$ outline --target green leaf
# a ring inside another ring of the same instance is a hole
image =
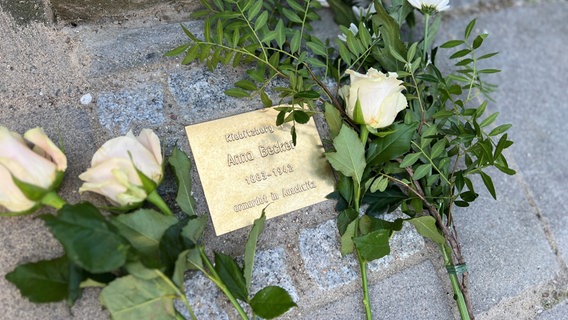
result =
[[[477,73],[484,74],[490,74],[502,72],[501,71],[500,69],[482,69],[477,71],[479,72]]]
[[[262,9],[263,1],[264,0],[258,0],[251,6],[248,12],[248,18],[249,20],[253,20],[260,11]]]
[[[307,42],[306,45],[313,53],[322,56],[327,56],[327,52],[325,47],[322,44],[314,42]]]
[[[445,48],[451,48],[464,44],[464,41],[462,40],[450,40],[441,45],[440,47]]]
[[[472,45],[473,49],[476,49],[480,47],[484,40],[487,36],[487,34],[485,33],[477,36],[474,40]]]
[[[417,123],[412,124],[395,124],[393,127],[393,133],[381,139],[376,139],[370,143],[367,153],[367,162],[373,166],[377,166],[404,154],[410,149],[410,142],[414,134],[417,127]]]
[[[372,261],[376,259],[382,258],[390,253],[390,249],[389,242],[391,234],[391,230],[380,229],[361,236],[353,239],[356,247],[358,251],[362,258],[366,261]]]
[[[246,287],[249,291],[251,282],[254,263],[254,259],[256,251],[257,243],[259,236],[263,232],[266,219],[265,212],[264,208],[260,217],[254,221],[253,226],[249,234],[245,248],[244,259],[243,274],[245,281]]]
[[[495,112],[482,121],[479,125],[482,128],[487,126],[494,122],[499,114],[499,112]]]
[[[300,49],[301,43],[301,33],[299,30],[295,30],[290,43],[290,53],[296,53]]]
[[[74,288],[70,288],[70,280],[71,264],[66,256],[55,259],[23,264],[18,266],[12,271],[6,274],[5,278],[16,286],[20,291],[21,295],[27,298],[32,302],[37,303],[42,303],[62,301],[68,298]],[[72,303],[76,299],[69,299]],[[76,287],[78,290],[78,282]]]
[[[498,54],[498,52],[493,52],[495,53],[491,53],[483,55],[478,58],[477,59],[477,60],[481,60],[490,58]]]
[[[261,90],[260,93],[261,100],[263,104],[264,107],[271,107],[273,104],[272,100],[269,97],[265,92],[264,90]]]
[[[483,171],[479,171],[479,172],[484,183],[487,189],[495,200],[497,199],[496,197],[496,193],[494,185],[492,180],[491,177],[484,172]]]
[[[435,219],[431,216],[423,216],[407,220],[409,222],[415,226],[417,232],[421,235],[427,238],[440,245],[444,245],[445,239],[443,235],[439,232],[437,228]]]
[[[365,215],[360,218],[359,223],[359,229],[362,234],[367,234],[371,232],[379,230],[400,231],[402,228],[404,220],[399,218],[392,222],[382,219],[374,217],[367,215]]]
[[[406,155],[402,161],[399,167],[401,168],[405,168],[412,165],[421,157],[422,153],[412,153],[407,155]]]
[[[254,24],[254,30],[257,31],[264,26],[265,26],[268,19],[268,11],[263,11],[256,20]],[[258,1],[261,2],[263,1]]]
[[[69,259],[81,267],[93,273],[100,273],[112,271],[119,268],[125,263],[129,246],[128,242],[118,234],[114,232],[111,226],[94,206],[88,203],[83,203],[76,205],[66,205],[58,211],[58,215],[43,215],[39,217],[45,222],[53,234],[62,244]]]
[[[276,32],[275,37],[275,39],[279,48],[282,49],[283,46],[285,42],[286,38],[285,28],[282,20],[279,20],[274,31]]]
[[[395,51],[402,57],[406,56],[407,52],[405,46],[402,42],[400,35],[400,27],[396,20],[388,14],[388,13],[381,4],[375,4],[376,13],[371,17],[373,29],[374,30],[378,29],[384,41],[384,47],[389,49],[378,49],[373,55],[380,63],[382,67],[388,70],[399,70],[398,65],[396,60],[390,52]]]
[[[384,192],[368,193],[364,196],[363,200],[363,204],[369,204],[366,214],[375,217],[377,217],[387,212],[390,212],[397,208],[402,201],[408,198],[398,187],[394,188],[389,188]]]
[[[193,244],[197,244],[200,238],[202,237],[208,222],[208,217],[204,215],[200,216],[193,216],[187,223],[183,228],[181,232],[181,235],[192,242]]]
[[[454,59],[463,57],[471,52],[471,50],[469,49],[463,49],[456,52],[450,56],[450,59]]]
[[[302,98],[313,99],[317,99],[320,97],[320,93],[316,91],[312,90],[307,90],[305,91],[301,91],[294,94],[294,98]]]
[[[425,164],[423,164],[417,167],[414,172],[412,178],[416,181],[422,178],[431,173],[432,165],[429,163]]]
[[[176,312],[174,308],[173,301],[176,296],[176,291],[169,284],[159,277],[147,280],[138,278],[131,275],[127,275],[112,282],[101,291],[100,298],[101,304],[108,309],[113,319],[129,320],[152,319],[176,319]]]
[[[117,215],[111,219],[111,223],[116,227],[121,235],[129,241],[133,248],[142,254],[144,264],[150,267],[158,268],[160,265],[160,255],[159,246],[160,240],[167,229],[179,221],[173,216],[165,216],[154,210],[148,209],[140,209],[133,213]]]
[[[239,81],[238,81],[234,84],[235,86],[236,87],[251,91],[257,89],[256,85],[251,81],[249,80],[244,79]]]
[[[190,177],[191,163],[186,154],[178,148],[174,148],[172,154],[169,158],[168,161],[174,172],[178,186],[178,190],[176,198],[176,202],[182,211],[189,215],[195,215],[195,200],[191,194],[192,185]]]
[[[503,124],[493,129],[489,134],[489,136],[493,136],[501,134],[511,128],[513,126],[510,124]]]
[[[353,252],[354,248],[354,244],[353,240],[356,234],[357,219],[355,219],[349,223],[345,229],[345,231],[341,236],[341,245],[340,252],[343,256]]]
[[[441,155],[442,153],[445,149],[446,145],[446,140],[444,139],[442,139],[437,142],[434,145],[431,150],[430,157],[432,159],[434,159]]]
[[[160,262],[163,267],[163,273],[170,277],[174,271],[176,261],[180,253],[189,248],[195,247],[195,243],[186,237],[182,235],[184,229],[188,224],[190,217],[184,216],[179,222],[169,227],[164,233],[164,234],[160,240],[159,248],[160,256]]]
[[[239,88],[232,88],[225,90],[224,93],[229,96],[240,98],[246,97],[250,97],[250,93],[243,89]]]
[[[164,56],[173,56],[178,55],[186,51],[190,45],[190,43],[186,43],[186,44],[179,46],[165,53]]]
[[[339,133],[341,129],[341,127],[343,123],[339,110],[332,105],[328,103],[325,103],[325,110],[324,115],[330,131],[332,138],[336,137]]]
[[[297,23],[302,23],[302,19],[293,11],[287,8],[283,7],[282,10],[283,15],[291,21]]]
[[[469,38],[470,35],[476,23],[476,19],[474,19],[470,21],[466,27],[464,34],[464,38],[466,39]]]
[[[174,271],[172,276],[172,280],[178,288],[184,288],[184,275],[186,271],[193,267],[191,263],[188,260],[189,250],[185,250],[179,254],[177,259],[175,265]]]
[[[340,212],[337,218],[337,222],[339,234],[341,235],[345,234],[346,231],[349,225],[352,222],[358,217],[358,213],[355,209],[351,208],[349,208],[345,210],[341,212]]]
[[[246,282],[242,271],[235,261],[229,256],[221,253],[215,253],[215,270],[218,274],[224,284],[234,297],[241,300],[245,302],[249,301],[248,296],[248,290],[246,286]]]
[[[265,319],[273,319],[283,314],[293,307],[297,306],[292,299],[286,290],[277,286],[267,286],[255,294],[255,296],[250,300],[250,305],[255,314]]]
[[[389,180],[383,176],[380,176],[380,177],[374,180],[370,187],[370,192],[374,193],[374,192],[378,191],[380,192],[384,192],[388,186]]]
[[[360,183],[366,165],[364,153],[364,147],[354,130],[347,126],[342,126],[339,134],[333,141],[333,143],[337,152],[332,152],[326,153],[326,157],[335,170],[338,170],[346,176],[351,177]]]
[[[306,123],[310,120],[310,116],[305,112],[300,110],[296,110],[292,113],[294,118],[294,122],[295,121],[301,124],[305,124]]]

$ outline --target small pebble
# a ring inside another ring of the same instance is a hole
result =
[[[84,94],[80,99],[80,103],[84,105],[90,104],[92,102],[93,98],[91,94]]]

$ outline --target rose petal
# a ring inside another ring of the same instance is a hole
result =
[[[52,162],[42,157],[34,152],[19,138],[4,127],[0,127],[0,164],[4,165],[7,170],[15,177],[22,181],[39,187],[46,188],[50,187],[55,179],[56,165]]]
[[[161,163],[158,163],[153,153],[149,150],[135,138],[130,136],[122,136],[109,140],[96,151],[91,162],[92,167],[96,167],[103,162],[109,159],[124,159],[129,161],[133,161],[137,169],[156,182],[160,181],[163,175]]]
[[[2,181],[2,185],[0,189],[0,206],[5,208],[11,212],[21,212],[26,211],[32,208],[35,204],[35,202],[28,200],[20,190],[13,182],[12,176],[8,170],[0,164],[0,181]]]
[[[155,159],[158,164],[162,165],[163,160],[162,156],[162,152],[159,138],[152,130],[148,129],[143,129],[137,138],[137,140],[149,150],[153,154]]]
[[[33,129],[28,130],[24,135],[24,138],[32,143],[38,147],[50,157],[56,165],[58,171],[65,171],[67,167],[67,160],[65,154],[48,138],[43,129],[38,127]]]

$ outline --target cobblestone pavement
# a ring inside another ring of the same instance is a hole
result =
[[[514,124],[509,136],[515,142],[507,155],[518,174],[511,177],[496,173],[494,180],[498,195],[497,202],[486,192],[470,207],[456,212],[456,220],[471,275],[471,289],[476,319],[568,319],[568,200],[564,197],[568,188],[568,145],[563,137],[568,117],[568,105],[565,95],[568,84],[568,3],[564,1],[531,1],[527,2],[459,0],[445,16],[439,37],[440,41],[460,36],[470,19],[477,17],[477,32],[488,31],[487,50],[500,51],[491,64],[503,70],[492,79],[501,85],[488,109],[500,112],[499,122]],[[61,135],[70,164],[62,189],[64,198],[71,202],[97,199],[76,193],[80,184],[76,177],[87,167],[95,150],[109,138],[148,127],[157,131],[168,151],[176,144],[190,154],[183,126],[261,108],[260,102],[232,98],[222,94],[240,74],[240,70],[218,69],[212,72],[197,64],[181,66],[179,57],[165,58],[163,53],[185,40],[179,24],[184,14],[164,19],[155,16],[141,17],[127,21],[75,24],[34,22],[34,18],[15,23],[4,0],[0,4],[0,124],[20,132],[41,125],[52,138]],[[298,306],[282,318],[288,319],[363,319],[357,262],[353,256],[340,257],[332,200],[269,220],[260,241],[253,283],[281,285],[291,293]],[[448,279],[435,246],[421,237],[411,228],[406,228],[391,240],[392,255],[370,264],[371,298],[377,319],[452,319],[458,317]],[[3,276],[18,264],[57,256],[63,251],[41,222],[33,216],[0,219],[0,302],[3,319],[108,319],[108,315],[98,304],[98,290],[89,289],[70,311],[63,303],[35,305],[20,297],[19,293]],[[187,294],[200,319],[234,319],[237,315],[209,281],[196,273],[187,280]],[[239,230],[216,238],[211,227],[206,230],[206,241],[216,250],[236,256],[242,254],[247,230]],[[192,172],[199,212],[207,211],[197,172]],[[325,22],[315,29],[333,35],[337,30],[329,21],[329,14],[323,11]],[[184,22],[191,30],[199,31],[200,22]],[[163,191],[171,192],[167,182]]]

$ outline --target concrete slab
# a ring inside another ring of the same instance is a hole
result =
[[[567,204],[559,195],[567,179],[565,163],[559,161],[568,151],[558,134],[552,136],[551,132],[563,132],[565,114],[563,88],[568,84],[564,76],[568,61],[561,48],[567,33],[565,20],[568,7],[566,3],[550,3],[537,6],[515,7],[478,17],[476,32],[487,31],[489,35],[484,44],[486,51],[501,51],[499,55],[485,64],[503,69],[502,73],[490,78],[490,82],[501,84],[495,96],[496,103],[489,106],[489,112],[501,111],[498,123],[513,123],[510,138],[515,142],[509,154],[512,164],[516,163],[520,169],[517,177],[507,177],[498,173],[494,178],[499,201],[492,201],[485,190],[472,207],[458,211],[457,221],[471,274],[472,292],[476,313],[487,310],[501,299],[519,294],[523,289],[549,281],[560,271],[553,249],[549,243],[548,230],[537,217],[541,214],[550,220],[556,242],[565,250],[568,239],[568,219],[565,214]],[[449,20],[444,25],[441,39],[462,37],[462,31],[473,16]],[[483,189],[483,183],[477,183],[479,191]],[[537,74],[539,81],[533,80]]]
[[[501,200],[495,202],[486,191],[482,190],[483,186],[480,180],[473,182],[479,186],[480,198],[469,208],[456,210],[455,214],[456,224],[460,233],[464,253],[470,274],[470,285],[475,313],[486,311],[503,299],[514,296],[532,286],[542,284],[553,279],[560,270],[553,252],[541,227],[533,209],[524,197],[521,186],[513,178],[496,175],[494,179],[494,183]]]
[[[426,261],[418,265],[406,269],[371,286],[370,291],[373,314],[373,319],[405,320],[410,319],[453,319],[453,312],[444,291],[431,262]],[[303,314],[301,319],[327,319],[331,320],[354,319],[363,319],[365,315],[362,302],[362,295],[360,291],[345,293],[339,300]]]

